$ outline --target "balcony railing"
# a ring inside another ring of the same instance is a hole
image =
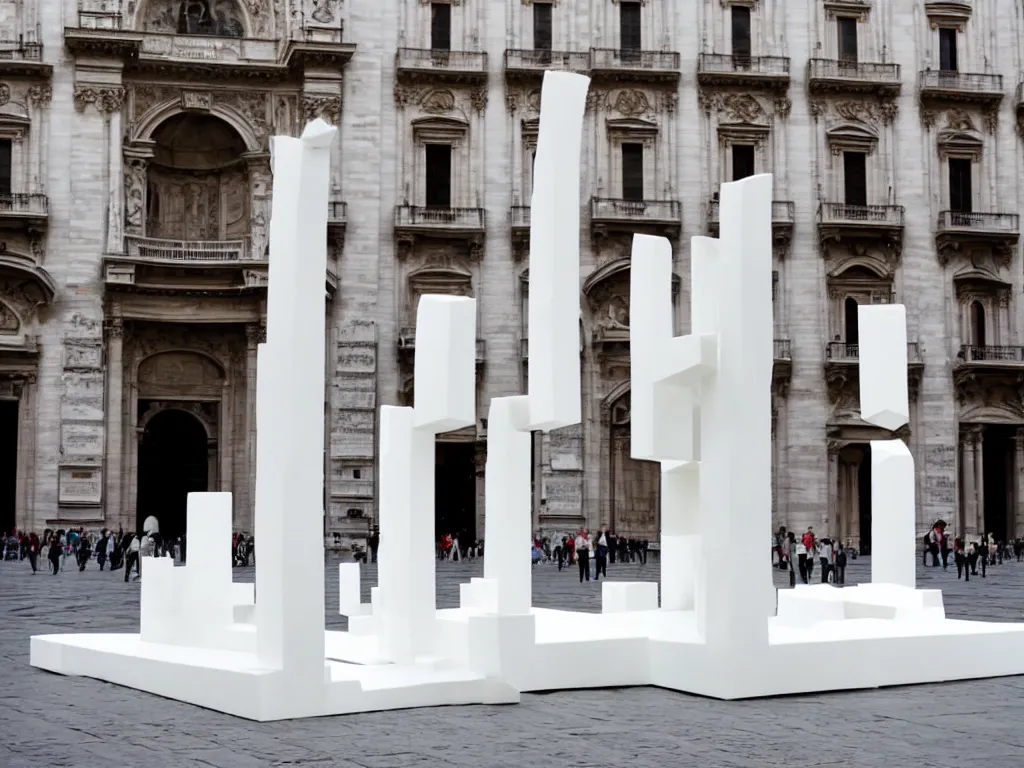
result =
[[[521,355],[521,359],[528,360],[529,354],[529,338],[523,338],[520,343]]]
[[[772,222],[773,226],[792,226],[795,219],[795,203],[792,201],[776,201],[772,200]],[[709,227],[713,229],[718,228],[720,221],[720,202],[716,199],[712,199],[708,204],[707,215],[707,222]]]
[[[621,199],[593,198],[591,202],[591,220],[674,222],[679,222],[681,218],[681,205],[679,201],[671,200],[652,200],[634,201]]]
[[[82,29],[107,30],[118,30],[122,29],[123,16],[118,12],[106,11],[91,11],[81,10],[78,15],[78,26]]]
[[[402,205],[396,208],[395,227],[441,228],[481,230],[485,228],[485,210],[480,208],[423,207]]]
[[[848,205],[843,203],[823,202],[819,208],[819,224],[846,225],[862,225],[884,227],[902,227],[904,223],[904,207],[897,205]]]
[[[433,49],[399,48],[396,55],[396,67],[400,69],[427,70],[486,73],[487,69],[487,52],[457,51]]]
[[[347,203],[343,201],[328,201],[328,222],[335,223],[343,223],[347,221]]]
[[[920,87],[925,90],[945,91],[983,95],[988,94],[997,94],[1002,95],[1003,87],[1003,79],[1001,74],[973,73],[936,70],[926,70],[919,73]]]
[[[530,227],[531,221],[531,210],[530,206],[511,206],[509,213],[509,223],[512,228],[526,228]]]
[[[42,44],[35,42],[0,40],[0,62],[7,61],[17,61],[42,62]]]
[[[790,61],[789,57],[765,56],[751,56],[709,53],[702,53],[699,58],[698,65],[698,74],[717,75],[741,74],[746,75],[757,75],[776,78],[789,77],[790,69]]]
[[[809,79],[836,80],[845,80],[874,83],[899,84],[901,79],[900,64],[890,63],[864,62],[856,61],[820,59],[814,58],[809,61],[808,68]]]
[[[504,52],[504,70],[521,70],[540,73],[547,70],[557,70],[579,72],[587,72],[590,68],[590,57],[589,52],[579,52],[540,50],[510,49]]]
[[[1019,234],[1020,218],[1018,214],[1002,213],[963,212],[946,210],[939,213],[938,227],[939,231],[962,231],[978,233],[987,232],[1010,235]]]
[[[774,349],[774,360],[791,360],[791,341],[787,339],[776,339],[773,341]]]
[[[187,263],[204,263],[237,262],[247,260],[247,244],[245,240],[222,241],[182,241],[133,236],[125,236],[125,252],[127,257],[144,261]]]
[[[293,39],[300,40],[311,43],[344,43],[344,25],[342,20],[336,27],[318,27],[310,26],[293,29],[292,34]]]
[[[9,214],[28,216],[48,216],[48,199],[46,195],[38,194],[9,194],[0,196],[0,215]]]
[[[678,72],[680,68],[680,54],[676,52],[638,50],[617,49],[591,49],[590,64],[592,70],[641,70],[673,72]]]
[[[1002,346],[972,345],[968,344],[961,346],[958,359],[965,362],[994,363],[1024,363],[1024,347],[1018,346]]]
[[[826,360],[838,362],[855,362],[859,360],[859,344],[855,343],[851,344],[843,342],[832,342],[827,345],[826,352]],[[907,342],[907,356],[908,364],[919,364],[921,361],[919,346],[918,342]]]

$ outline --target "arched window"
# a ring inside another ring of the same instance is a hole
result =
[[[972,302],[970,309],[970,320],[971,324],[970,333],[970,342],[972,346],[979,347],[983,347],[987,345],[986,336],[986,320],[984,307],[980,301],[976,300]]]
[[[846,297],[844,305],[845,342],[849,345],[855,345],[859,343],[859,327],[858,304],[855,298],[851,297]]]

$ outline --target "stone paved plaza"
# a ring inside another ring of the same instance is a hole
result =
[[[29,635],[40,633],[86,631],[138,631],[138,583],[124,584],[121,572],[76,571],[31,576],[27,562],[0,564],[0,767],[13,768],[138,766],[142,768],[252,768],[284,765],[380,768],[524,766],[658,768],[680,765],[716,768],[779,766],[885,767],[926,765],[941,768],[974,764],[994,768],[1024,765],[1024,677],[742,702],[721,702],[652,688],[606,689],[523,696],[521,705],[437,708],[258,724],[92,680],[53,675],[29,667]],[[944,588],[948,615],[986,620],[1024,620],[1024,563],[991,567],[988,578],[958,583],[954,570],[920,569],[919,585]],[[552,564],[535,567],[534,602],[541,606],[599,610],[599,584],[578,584],[576,570],[560,573]],[[439,565],[438,594],[442,607],[457,603],[458,583],[482,572],[481,561]],[[608,567],[615,579],[657,579],[659,569],[655,564]],[[327,567],[328,627],[343,628],[337,609],[337,568]],[[850,563],[848,582],[867,579],[866,560]],[[793,669],[793,675],[828,676],[827,669]],[[253,569],[238,569],[235,580],[253,580]],[[955,665],[956,659],[936,659],[936,664]],[[371,566],[365,583],[376,580]],[[735,566],[723,557],[722,568]]]

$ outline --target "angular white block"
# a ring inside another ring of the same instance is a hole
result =
[[[188,563],[184,570],[187,586],[187,598],[190,621],[200,625],[219,627],[233,623],[232,565],[230,553],[232,534],[232,494],[224,492],[188,493],[187,504]]]
[[[144,561],[145,578],[141,580],[140,611],[140,636],[144,642],[163,643],[171,642],[174,634],[180,630],[181,605],[185,597],[184,590],[176,587],[176,570],[173,559],[168,557],[146,557]]]
[[[579,188],[582,129],[589,78],[571,73],[547,71],[544,75],[531,207],[528,323],[531,329],[528,388],[531,429],[545,431],[579,423],[581,418],[579,324],[579,235],[580,219]]]
[[[861,418],[865,421],[889,430],[899,429],[909,422],[906,313],[904,305],[859,305],[858,310],[859,348],[859,385]]]
[[[602,613],[622,613],[642,611],[658,610],[658,584],[654,582],[614,582],[605,580],[602,584]]]
[[[871,441],[872,547],[871,567],[873,584],[893,584],[913,589],[916,585],[916,564],[918,557],[918,545],[916,524],[914,460],[907,445],[901,440]]]
[[[366,615],[371,612],[371,605],[361,603],[361,586],[360,563],[355,562],[351,563],[339,563],[338,567],[339,573],[339,614],[348,617]]]
[[[472,298],[430,294],[420,297],[417,315],[414,375],[415,411],[414,427],[436,434],[475,425],[476,380],[476,302]]]

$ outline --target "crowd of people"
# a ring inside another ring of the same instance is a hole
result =
[[[592,571],[594,580],[599,580],[601,575],[607,576],[607,565],[617,562],[646,564],[650,547],[649,542],[617,535],[609,529],[595,531],[593,536],[585,529],[580,529],[575,536],[568,534],[549,537],[535,536],[532,547],[532,557],[534,564],[541,562],[556,562],[559,571],[574,565],[578,566],[580,582],[590,581]]]
[[[772,563],[781,570],[789,572],[790,585],[794,587],[798,574],[802,583],[809,584],[814,578],[814,571],[816,564],[820,564],[820,583],[845,584],[845,574],[849,553],[842,543],[827,537],[818,539],[811,526],[799,539],[795,533],[782,526],[772,539]]]

